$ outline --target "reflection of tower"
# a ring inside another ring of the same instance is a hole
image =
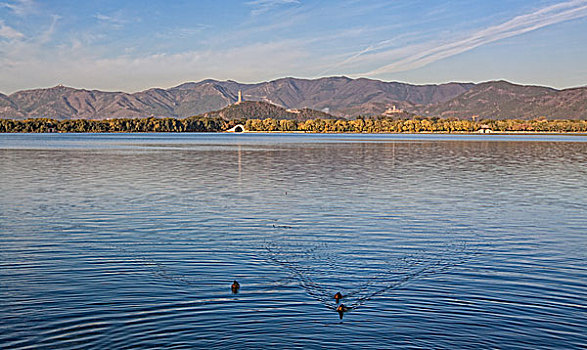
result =
[[[240,104],[242,101],[242,93],[240,89],[238,92],[238,99],[236,103],[236,104]]]

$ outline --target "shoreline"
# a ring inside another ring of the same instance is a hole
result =
[[[23,132],[18,131],[14,132],[0,132],[0,135],[21,134],[45,134],[49,135],[66,134],[197,134],[233,134],[237,135],[242,134],[287,134],[338,135],[465,135],[472,136],[476,135],[480,136],[519,135],[559,135],[582,136],[587,136],[587,132],[554,132],[546,131],[542,132],[538,131],[503,131],[487,133],[473,132],[446,132],[442,131],[434,132],[318,132],[296,131],[246,131],[242,132],[220,131],[203,132],[185,131],[180,132],[174,131],[137,131],[133,132],[123,131],[91,132]]]
[[[375,132],[371,133],[365,132],[317,132],[295,131],[247,131],[241,132],[221,131],[215,133],[244,134],[257,134],[261,133],[274,134],[286,134],[290,133],[295,134],[365,134],[382,135],[386,134],[393,135],[417,135],[421,134],[438,135],[478,135],[482,136],[501,135],[542,135],[546,134],[555,135],[583,135],[587,136],[587,132],[561,132],[543,131],[545,132],[537,131],[498,131],[489,133],[473,132],[461,132],[457,131],[453,132],[446,132],[442,131],[434,132]]]

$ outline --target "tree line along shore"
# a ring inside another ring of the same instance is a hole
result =
[[[411,133],[428,132],[451,133],[455,132],[468,133],[481,131],[496,132],[543,132],[582,133],[587,132],[587,120],[522,120],[514,119],[473,121],[469,120],[415,117],[407,119],[397,119],[384,117],[368,118],[359,117],[353,120],[339,119],[310,119],[301,121],[269,118],[263,119],[240,119],[228,120],[218,117],[199,117],[178,118],[127,118],[96,120],[75,119],[71,120],[60,120],[45,118],[39,118],[22,120],[0,119],[0,133],[65,133],[69,132],[80,133],[125,132],[223,132],[237,125],[243,125],[246,131],[267,132],[355,133]]]

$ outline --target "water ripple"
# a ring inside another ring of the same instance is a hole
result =
[[[587,344],[585,329],[587,309],[586,218],[587,138],[552,136],[526,138],[390,135],[201,135],[0,135],[0,162],[2,166],[0,208],[0,349],[251,348],[311,348],[334,349],[379,348],[492,349],[581,349]],[[340,291],[350,312],[341,320],[335,311],[334,294]],[[237,295],[230,290],[234,279],[242,285]]]

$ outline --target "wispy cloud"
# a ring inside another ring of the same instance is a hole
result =
[[[52,15],[52,21],[50,25],[44,28],[39,28],[39,31],[33,34],[23,34],[12,28],[7,26],[0,19],[0,39],[5,38],[9,40],[0,40],[0,75],[3,76],[4,72],[13,69],[31,69],[26,65],[31,62],[37,62],[43,65],[42,62],[38,62],[37,57],[47,61],[47,56],[43,51],[50,46],[54,36],[60,16]]]
[[[0,7],[8,8],[13,11],[16,15],[21,16],[25,16],[37,12],[37,4],[32,0],[15,0],[17,1],[5,2],[0,2]]]
[[[3,38],[11,40],[24,38],[24,34],[20,32],[9,26],[5,25],[4,21],[0,20],[0,38]]]
[[[420,10],[423,0],[382,1],[378,0],[342,0],[335,2],[308,2],[300,0],[242,0],[241,7],[233,9],[238,18],[231,26],[209,26],[199,23],[218,23],[212,18],[190,18],[198,13],[189,13],[189,20],[179,20],[177,12],[173,14],[171,22],[164,26],[134,26],[137,22],[147,18],[150,13],[118,7],[107,11],[101,7],[80,5],[90,17],[88,21],[72,21],[71,11],[61,6],[52,7],[46,2],[26,0],[0,0],[0,14],[9,16],[0,21],[0,90],[10,91],[38,86],[49,86],[60,83],[82,87],[134,91],[154,86],[168,86],[188,80],[198,80],[209,77],[253,82],[285,76],[316,77],[328,74],[340,74],[357,77],[366,75],[387,78],[386,73],[405,72],[393,76],[411,81],[415,78],[427,82],[446,81],[453,72],[431,77],[427,71],[415,69],[487,44],[558,23],[587,16],[587,0],[557,0],[559,4],[520,11],[517,6],[510,6],[467,20],[459,21],[471,14],[477,16],[476,7],[443,3],[440,8],[448,7],[447,17],[438,22],[439,9],[434,8],[424,15]],[[546,43],[540,48],[548,57],[548,48],[568,46],[570,51],[552,54],[552,62],[571,62],[552,69],[552,83],[559,86],[585,84],[579,60],[585,53],[576,34],[577,28],[584,28],[584,22],[573,24],[572,32],[556,46]],[[475,73],[464,72],[458,79],[478,81],[494,73],[475,68]],[[518,11],[519,17],[500,17],[505,12]],[[545,75],[539,72],[534,81],[541,84]],[[32,11],[37,11],[27,19],[18,17]],[[533,37],[528,40],[534,50],[537,43]],[[498,72],[513,80],[517,76],[510,74]],[[112,44],[115,33],[121,39]],[[544,67],[544,63],[537,62],[535,67]],[[556,59],[566,54],[566,61]],[[527,45],[520,45],[520,50],[525,50]],[[62,17],[53,15],[57,10]],[[488,49],[489,59],[493,53]]]
[[[109,59],[94,50],[80,49],[81,43],[63,46],[49,57],[38,46],[26,45],[13,45],[5,56],[0,48],[0,74],[3,78],[0,84],[0,91],[9,92],[30,87],[30,81],[35,81],[37,86],[52,86],[60,83],[72,86],[110,90],[114,87],[127,91],[137,91],[156,86],[167,87],[176,85],[186,81],[194,81],[212,77],[218,79],[233,79],[246,82],[253,82],[281,77],[283,73],[283,67],[295,67],[303,70],[310,54],[304,50],[298,41],[281,40],[273,42],[255,44],[218,50],[203,49],[170,54],[166,53],[142,54],[123,54]]]
[[[193,37],[197,35],[201,35],[203,32],[212,28],[212,26],[204,24],[197,24],[191,27],[182,27],[174,28],[161,32],[157,33],[156,36],[160,38],[167,38],[171,39],[175,38],[179,38],[183,39]]]
[[[253,8],[250,14],[257,15],[264,13],[282,5],[293,4],[300,4],[300,0],[255,0],[245,3]]]
[[[117,12],[112,14],[107,15],[107,14],[98,13],[94,16],[98,21],[115,29],[119,29],[123,28],[127,24],[131,22],[128,18],[126,18],[121,12]]]
[[[38,36],[38,43],[43,44],[47,43],[51,40],[56,29],[57,23],[61,18],[61,16],[57,15],[53,15],[51,16],[52,20],[50,26]]]
[[[407,71],[425,66],[429,64],[473,49],[483,45],[539,29],[554,24],[587,16],[587,0],[573,0],[543,8],[531,13],[515,17],[507,22],[478,31],[466,38],[446,43],[431,42],[424,46],[419,45],[400,51],[403,55],[391,63],[360,75],[373,76],[388,73]],[[362,52],[350,57],[354,58],[366,53]]]
[[[350,63],[354,62],[358,58],[369,53],[373,52],[377,52],[384,49],[387,49],[393,46],[397,45],[397,41],[402,37],[408,36],[407,35],[403,35],[395,38],[381,41],[374,44],[369,45],[363,49],[357,52],[353,52],[341,61],[329,66],[322,71],[318,75],[322,76],[340,67],[345,66]]]

